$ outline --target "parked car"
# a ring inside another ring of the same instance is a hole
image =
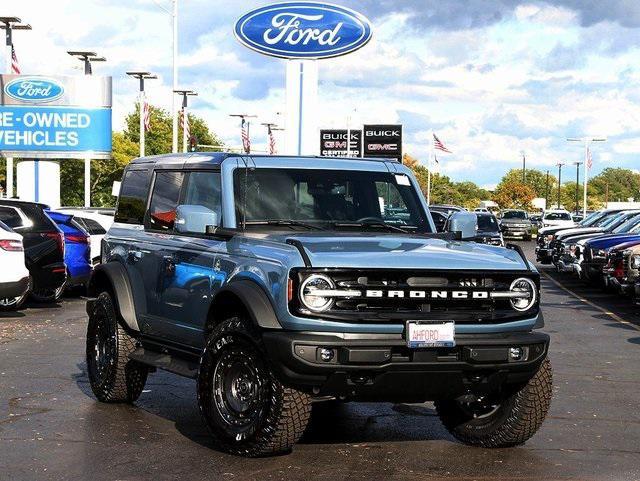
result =
[[[76,221],[73,215],[50,210],[46,212],[62,231],[64,235],[65,251],[65,264],[67,268],[67,279],[65,287],[69,289],[86,286],[92,269],[91,256],[91,250],[88,232]]]
[[[502,233],[497,219],[493,214],[489,213],[476,212],[477,222],[477,230],[474,240],[481,243],[498,246],[503,246],[505,245]]]
[[[430,209],[430,213],[434,222],[437,232],[444,232],[446,223],[448,217],[445,213],[435,210]]]
[[[585,241],[581,249],[582,259],[580,263],[575,269],[581,277],[587,280],[594,281],[599,281],[603,280],[603,271],[607,261],[607,256],[609,249],[624,243],[640,240],[640,223],[626,233],[615,233],[599,236]]]
[[[456,212],[466,211],[466,209],[462,207],[453,205],[439,205],[435,204],[437,205],[430,205],[428,209],[432,212],[437,211],[437,212],[441,212],[448,216]]]
[[[500,220],[500,224],[503,235],[506,238],[512,237],[521,238],[527,241],[532,239],[532,224],[526,211],[513,209],[501,211]]]
[[[548,357],[549,335],[536,330],[544,325],[540,307],[540,275],[520,250],[467,242],[475,235],[476,216],[469,212],[456,212],[450,223],[458,235],[437,233],[413,171],[398,163],[391,172],[386,160],[305,158],[252,155],[248,164],[244,155],[225,153],[190,153],[135,159],[125,167],[114,224],[104,238],[103,263],[95,267],[89,289],[86,359],[89,382],[94,395],[103,402],[133,402],[142,392],[149,372],[158,368],[195,378],[199,408],[218,448],[237,455],[264,456],[289,450],[305,431],[313,399],[337,398],[352,401],[421,402],[434,399],[436,412],[452,435],[470,445],[496,448],[521,444],[536,432],[548,411],[552,395],[552,375]],[[401,218],[384,220],[378,192],[388,192],[404,213]]]
[[[575,223],[572,219],[571,214],[565,210],[559,209],[557,210],[551,210],[545,211],[542,218],[542,222],[544,227],[563,227],[567,228],[575,225]]]
[[[101,243],[104,236],[114,221],[113,213],[108,210],[92,210],[85,208],[74,208],[64,207],[66,208],[56,209],[57,212],[74,215],[74,220],[90,235],[91,256],[92,266],[100,262],[101,248]]]
[[[474,211],[476,213],[487,213],[491,212],[486,208],[482,207],[478,208],[475,208]]]
[[[62,232],[44,211],[49,208],[45,204],[9,199],[0,199],[0,220],[23,237],[26,265],[30,273],[32,284],[30,294],[31,298],[38,302],[55,302],[62,294],[66,278],[66,267],[64,263],[64,238]]]
[[[612,288],[625,295],[635,296],[640,293],[640,289],[636,294],[636,287],[640,287],[640,240],[636,240],[618,245],[610,249],[607,255],[606,264],[603,271],[605,286]]]
[[[0,311],[13,310],[19,309],[22,305],[28,294],[30,283],[29,270],[26,268],[22,236],[16,233],[0,220]]]

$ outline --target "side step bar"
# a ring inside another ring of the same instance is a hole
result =
[[[198,367],[198,362],[192,362],[177,358],[165,353],[160,353],[155,351],[151,351],[142,347],[139,347],[129,355],[129,359],[139,362],[143,364],[174,373],[186,377],[193,379],[197,379]]]

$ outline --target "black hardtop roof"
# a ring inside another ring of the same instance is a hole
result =
[[[224,152],[193,152],[189,153],[172,153],[134,158],[129,165],[137,165],[142,166],[152,164],[155,166],[171,166],[195,164],[203,164],[219,165],[227,158],[253,159],[262,158],[301,158],[329,160],[367,161],[386,162],[394,162],[394,159],[373,158],[367,157],[363,158],[347,157],[331,157],[309,156],[277,155],[273,156],[264,154],[244,154]]]
[[[49,205],[42,203],[23,200],[12,198],[0,198],[0,205],[7,206],[21,207],[22,206],[38,206],[44,209],[49,209]]]

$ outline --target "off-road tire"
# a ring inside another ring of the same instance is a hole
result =
[[[113,301],[109,293],[101,292],[93,303],[89,317],[87,332],[86,354],[87,368],[91,389],[99,401],[109,403],[131,403],[138,399],[145,385],[149,369],[145,365],[129,359],[128,355],[136,349],[136,340],[123,329],[118,320]]]
[[[473,418],[456,400],[436,401],[435,406],[438,414],[446,429],[458,440],[469,445],[490,448],[500,448],[521,445],[534,435],[543,423],[550,406],[552,394],[552,368],[549,360],[545,359],[536,374],[522,387],[504,398],[497,410],[485,417]]]
[[[215,447],[230,454],[252,457],[272,455],[288,452],[304,433],[311,413],[311,396],[305,393],[284,385],[277,377],[270,365],[258,333],[251,322],[240,317],[233,317],[217,325],[209,336],[201,357],[197,383],[198,402],[200,410],[211,433]],[[247,405],[256,407],[242,412],[229,410],[231,391],[229,385],[235,365],[243,365],[250,379],[256,381],[248,383],[255,389],[248,389],[253,395]],[[233,422],[246,423],[241,425]]]
[[[53,303],[57,302],[61,299],[65,289],[65,284],[55,289],[41,289],[35,288],[31,291],[30,296],[32,300],[38,303]]]

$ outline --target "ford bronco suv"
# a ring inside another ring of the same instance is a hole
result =
[[[381,160],[259,156],[219,153],[191,153],[139,158],[125,168],[113,226],[103,240],[102,261],[90,278],[86,354],[90,387],[102,402],[134,402],[141,394],[148,374],[159,368],[196,379],[198,405],[218,449],[239,455],[260,456],[289,450],[305,431],[313,402],[379,401],[400,403],[434,401],[437,413],[449,432],[466,444],[488,447],[521,445],[539,429],[548,410],[552,391],[552,374],[548,356],[549,336],[537,330],[545,325],[539,307],[539,275],[517,247],[504,248],[464,241],[475,236],[475,215],[461,211],[450,223],[454,233],[436,233],[426,202],[411,171],[399,163]]]

